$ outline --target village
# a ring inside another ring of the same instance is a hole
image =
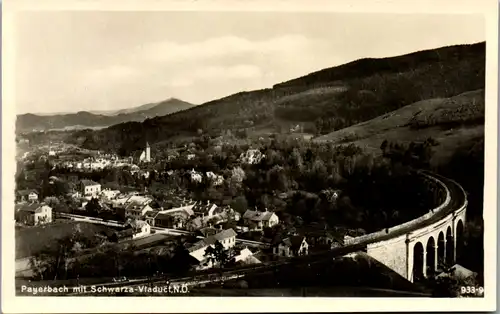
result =
[[[175,202],[166,203],[158,200],[146,190],[125,190],[106,188],[91,179],[81,179],[73,183],[74,188],[65,195],[72,201],[73,207],[61,206],[61,202],[57,197],[48,195],[41,199],[39,190],[33,189],[16,190],[15,220],[18,228],[33,228],[72,221],[76,222],[103,225],[110,229],[100,236],[110,243],[131,243],[143,250],[167,241],[174,241],[172,236],[192,236],[185,246],[191,257],[194,269],[199,270],[215,267],[227,262],[211,257],[210,252],[219,249],[226,252],[226,259],[235,264],[257,264],[268,261],[306,255],[311,251],[326,250],[343,245],[344,239],[318,227],[301,230],[287,230],[275,212],[269,210],[247,209],[242,214],[228,205],[218,205],[210,201],[198,201],[185,197],[177,197]],[[50,148],[38,158],[44,160],[52,158],[51,167],[70,170],[77,169],[92,171],[113,167],[147,179],[150,172],[144,169],[152,159],[150,147],[147,143],[145,148],[137,157],[123,158],[108,154],[97,153],[97,157],[86,158],[82,160],[72,160],[67,152]],[[193,169],[190,173],[192,182],[201,182],[204,178],[210,180],[215,185],[221,185],[225,177],[211,172],[202,173]],[[257,150],[249,150],[239,156],[244,163],[256,163],[265,157]],[[51,175],[50,185],[61,185],[63,179]],[[277,233],[275,230],[286,231]]]

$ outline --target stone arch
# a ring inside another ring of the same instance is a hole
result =
[[[456,230],[455,235],[456,239],[455,258],[457,261],[463,252],[464,246],[464,224],[462,220],[463,219],[459,219],[456,226]]]
[[[421,242],[416,242],[413,248],[413,265],[412,274],[413,282],[416,282],[424,278],[424,254],[425,253],[424,248]]]
[[[435,240],[433,236],[430,236],[427,241],[426,248],[425,252],[426,252],[425,256],[426,260],[426,267],[425,271],[427,277],[432,277],[434,274],[436,270],[436,245]]]
[[[445,236],[443,232],[444,231],[440,231],[438,237],[437,245],[438,247],[437,254],[438,268],[440,268],[445,262],[446,253],[445,246],[446,248]]]
[[[446,244],[445,253],[446,251],[445,259],[445,263],[448,267],[453,266],[454,262],[454,240],[453,238],[451,226],[448,226],[446,233]]]

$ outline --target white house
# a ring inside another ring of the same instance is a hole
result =
[[[193,168],[190,172],[191,177],[191,181],[194,182],[198,182],[198,183],[202,182],[202,175],[194,170]]]
[[[124,230],[116,232],[117,237],[119,241],[133,239],[135,239],[143,237],[150,235],[151,231],[150,225],[146,222],[141,220],[131,220],[126,223],[126,227]]]
[[[101,191],[101,195],[107,199],[110,200],[115,199],[121,192],[118,190],[105,189]]]
[[[240,155],[240,160],[242,163],[249,164],[258,164],[264,157],[265,159],[265,155],[261,153],[258,149],[250,149]]]
[[[24,202],[26,201],[30,202],[34,202],[38,201],[38,192],[34,190],[19,190],[18,192],[17,190],[18,201]]]
[[[234,262],[238,264],[249,265],[254,264],[258,264],[262,263],[258,258],[254,256],[252,252],[247,248],[245,248],[239,252],[234,258]]]
[[[15,206],[15,217],[16,221],[28,225],[38,225],[52,222],[52,208],[45,204],[31,203],[33,204],[19,204]]]
[[[129,203],[125,208],[125,216],[128,217],[135,219],[139,219],[143,217],[148,211],[153,211],[153,209],[147,204]]]
[[[91,180],[81,180],[81,191],[84,196],[90,196],[95,197],[101,193],[101,185],[98,183]]]
[[[210,246],[214,246],[217,241],[223,245],[225,249],[228,249],[234,247],[237,233],[232,229],[228,229],[221,232],[211,236],[207,237],[204,239],[199,241],[192,246],[188,250],[190,255],[197,259],[200,263],[206,260],[205,256],[206,249]],[[209,264],[208,267],[212,267]]]
[[[135,204],[144,205],[150,204],[153,200],[149,197],[144,196],[136,195],[133,193],[129,193],[128,195],[121,197],[117,198],[117,199],[112,201],[113,207],[125,207],[131,204]]]
[[[264,212],[247,210],[243,216],[243,220],[245,225],[249,226],[250,230],[261,230],[264,228],[268,227],[270,228],[279,223],[279,219],[275,213],[267,211]]]
[[[134,233],[132,236],[133,240],[134,239],[147,236],[150,235],[151,231],[151,229],[150,225],[146,222],[141,220],[136,220],[138,221],[133,222],[132,228],[133,227],[135,232]]]

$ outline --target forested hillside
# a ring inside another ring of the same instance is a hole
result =
[[[229,131],[239,136],[257,135],[287,132],[298,124],[301,132],[317,135],[325,134],[340,129],[374,118],[415,102],[431,98],[454,96],[465,92],[484,88],[485,62],[485,42],[472,45],[463,45],[418,52],[403,56],[380,59],[364,59],[324,70],[287,82],[277,85],[270,89],[239,93],[170,115],[149,119],[141,123],[135,122],[119,124],[103,130],[76,132],[69,140],[86,148],[115,150],[122,154],[128,154],[142,147],[146,141],[153,143],[168,141],[174,138],[184,138],[204,134],[217,136]]]

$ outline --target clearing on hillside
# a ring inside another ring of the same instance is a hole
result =
[[[416,142],[432,137],[439,142],[431,163],[435,165],[441,164],[450,158],[455,151],[461,147],[466,146],[484,137],[484,120],[485,108],[484,91],[482,89],[461,94],[454,97],[431,99],[414,103],[371,120],[318,137],[312,140],[319,142],[327,141],[336,144],[354,143],[372,153],[381,153],[380,148],[383,141]]]

